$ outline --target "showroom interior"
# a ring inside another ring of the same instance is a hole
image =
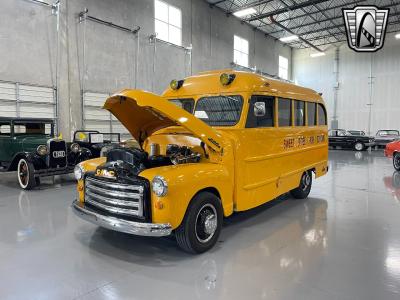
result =
[[[400,299],[400,141],[400,0],[1,0],[0,9],[0,294],[1,299],[379,299]],[[288,113],[287,126],[281,117],[284,112]]]

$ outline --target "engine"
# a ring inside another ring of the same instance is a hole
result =
[[[117,173],[123,173],[124,176],[135,175],[146,169],[157,167],[190,163],[198,163],[201,158],[201,154],[193,151],[192,149],[186,146],[181,146],[174,144],[167,145],[165,155],[159,155],[159,144],[150,144],[150,154],[144,151],[136,148],[126,148],[120,147],[109,150],[106,155],[106,163],[101,168],[117,170]]]

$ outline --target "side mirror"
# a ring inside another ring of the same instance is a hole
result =
[[[254,115],[257,117],[262,117],[266,115],[266,111],[265,102],[255,102],[254,105]]]

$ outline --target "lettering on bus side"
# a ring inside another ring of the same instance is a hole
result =
[[[285,150],[295,148],[300,148],[304,146],[317,144],[326,142],[325,134],[319,134],[321,135],[306,137],[303,136],[286,138],[283,141],[283,147]]]

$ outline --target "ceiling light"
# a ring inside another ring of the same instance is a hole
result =
[[[288,36],[280,38],[280,41],[285,42],[290,42],[296,40],[297,40],[300,38],[296,35],[290,35],[292,36]]]
[[[316,53],[312,53],[311,52],[310,57],[316,57],[325,56],[325,52],[314,52]]]
[[[397,39],[400,39],[400,33],[399,33],[395,35],[396,40]]]
[[[249,15],[255,14],[257,11],[253,8],[246,8],[248,9],[243,9],[233,13],[236,17],[243,17]]]

